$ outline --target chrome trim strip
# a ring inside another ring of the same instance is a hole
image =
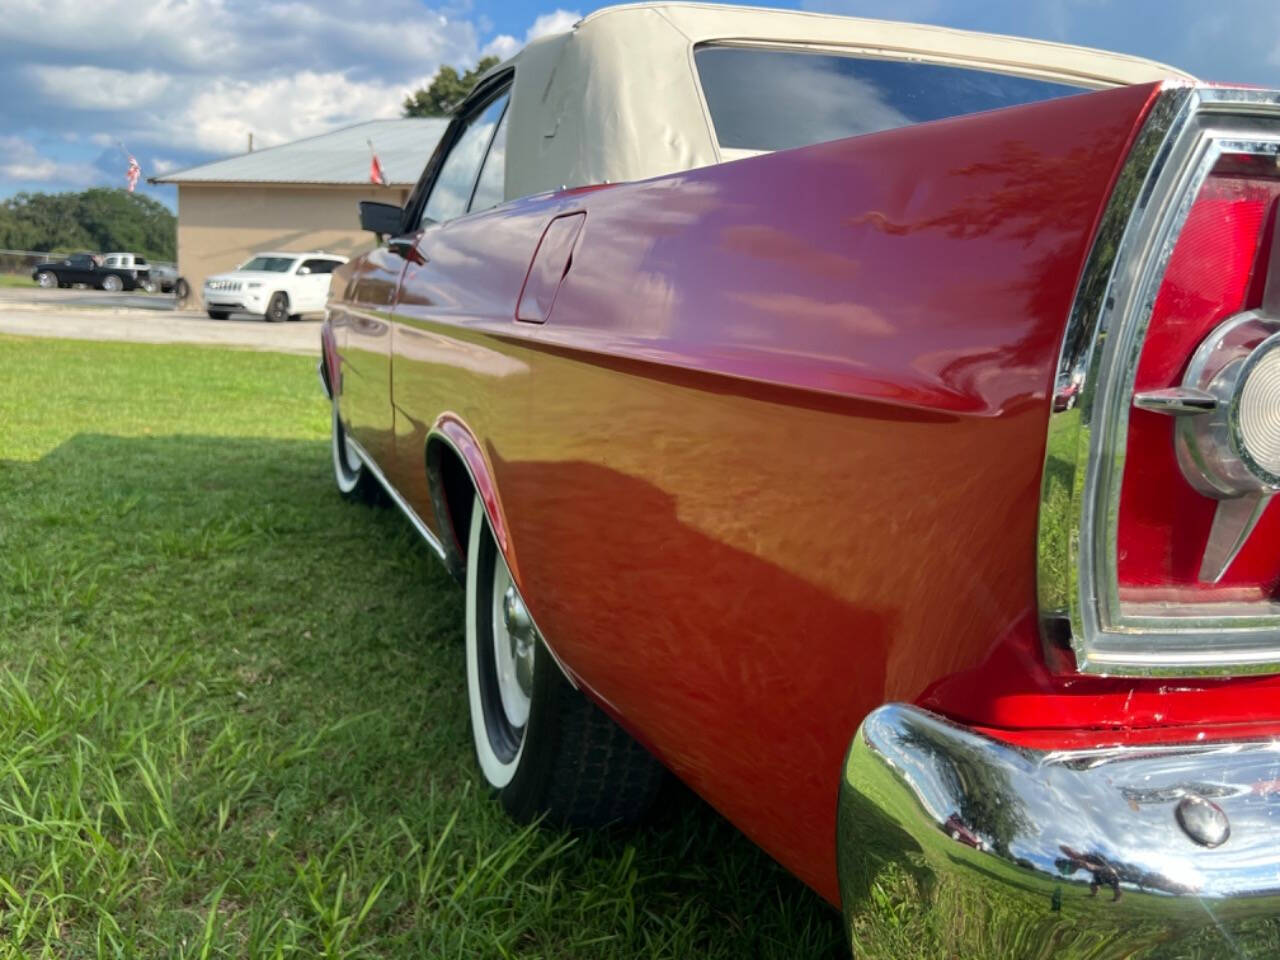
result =
[[[1174,416],[1195,415],[1214,411],[1218,406],[1218,399],[1212,394],[1196,388],[1179,386],[1164,389],[1152,390],[1135,394],[1133,403],[1135,407],[1152,412]]]
[[[1033,750],[998,741],[909,705],[890,703],[865,718],[849,749],[841,781],[837,825],[837,857],[846,930],[858,958],[914,956],[1005,958],[1086,956],[1100,960],[1153,956],[1272,956],[1280,927],[1280,740],[1265,740],[1068,750]]]
[[[389,481],[366,450],[355,440],[348,436],[346,442],[362,461],[364,465],[382,486],[390,498],[402,512],[416,531],[447,566],[448,559],[441,543],[408,503]]]
[[[1172,250],[1201,185],[1222,153],[1260,153],[1280,157],[1280,93],[1177,85],[1162,88],[1119,176],[1082,274],[1064,337],[1051,404],[1042,489],[1037,554],[1039,604],[1046,637],[1061,636],[1064,623],[1081,672],[1184,675],[1280,669],[1280,615],[1270,606],[1216,612],[1122,609],[1116,570],[1116,525],[1134,377],[1151,313]]]
[[[334,399],[324,374],[324,353],[322,344],[321,358],[317,364],[317,375],[326,398],[331,401]]]

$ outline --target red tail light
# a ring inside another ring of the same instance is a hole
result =
[[[1091,672],[1165,675],[1280,670],[1280,470],[1280,241],[1275,242],[1280,196],[1280,95],[1255,91],[1176,87],[1161,90],[1119,176],[1079,286],[1054,383],[1040,517],[1039,580],[1041,612],[1049,642],[1068,641],[1079,669]]]
[[[1280,579],[1280,500],[1271,502],[1235,557],[1220,571],[1221,563],[1206,563],[1206,551],[1220,500],[1198,491],[1180,467],[1175,450],[1175,421],[1169,416],[1135,406],[1130,413],[1118,522],[1116,562],[1121,603],[1143,604],[1184,601],[1237,603],[1271,597]],[[1261,305],[1270,255],[1272,229],[1280,187],[1274,163],[1250,164],[1248,158],[1226,156],[1200,189],[1171,255],[1153,310],[1135,375],[1134,393],[1137,397],[1180,387],[1196,349],[1229,318]]]

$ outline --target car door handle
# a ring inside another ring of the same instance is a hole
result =
[[[559,290],[571,266],[574,248],[585,221],[586,212],[578,212],[554,218],[546,227],[532,258],[517,305],[516,320],[543,324],[549,317]]]

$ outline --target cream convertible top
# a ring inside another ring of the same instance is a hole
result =
[[[1102,88],[1189,75],[1150,60],[1059,44],[927,26],[819,14],[695,3],[652,3],[604,8],[578,22],[570,32],[537,39],[491,74],[515,66],[515,83],[508,131],[505,196],[512,198],[570,186],[641,179],[732,159],[716,143],[694,66],[693,47],[710,41],[797,45],[884,58],[959,65]]]

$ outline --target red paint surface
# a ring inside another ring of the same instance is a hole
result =
[[[1272,594],[1280,577],[1280,555],[1274,548],[1280,540],[1280,503],[1270,506],[1259,526],[1219,584],[1200,584],[1198,572],[1218,501],[1198,493],[1184,478],[1173,450],[1174,418],[1136,409],[1131,412],[1117,535],[1117,564],[1122,600],[1251,600]],[[1269,230],[1280,182],[1272,179],[1214,176],[1203,186],[1173,252],[1155,306],[1135,378],[1135,391],[1178,386],[1194,350],[1213,329],[1233,314],[1259,304],[1269,251]]]
[[[532,198],[424,230],[390,317],[390,374],[395,410],[387,473],[423,517],[431,513],[422,457],[427,435],[442,413],[471,432],[506,524],[506,552],[525,599],[552,647],[586,689],[699,793],[797,875],[834,900],[834,812],[843,753],[863,715],[887,700],[917,701],[944,714],[994,728],[1127,729],[1173,722],[1237,723],[1274,717],[1274,680],[1202,682],[1193,690],[1070,675],[1063,664],[1045,665],[1035,617],[1035,536],[1050,387],[1066,319],[1097,217],[1154,89],[1148,86],[1081,96],[745,160],[646,182]],[[555,216],[588,212],[548,322],[538,326],[513,319],[538,241]]]
[[[1020,730],[1040,743],[1060,739],[1064,745],[1089,746],[1116,742],[1118,738],[1189,739],[1186,729],[1253,725],[1280,731],[1280,676],[1217,678],[1141,678],[1085,676],[1069,672],[1069,654],[1063,653],[1061,664],[1046,664],[1034,614],[1030,614],[993,643],[986,655],[970,667],[936,681],[915,700],[919,705],[972,725],[1000,730],[1000,737],[1017,739]]]

